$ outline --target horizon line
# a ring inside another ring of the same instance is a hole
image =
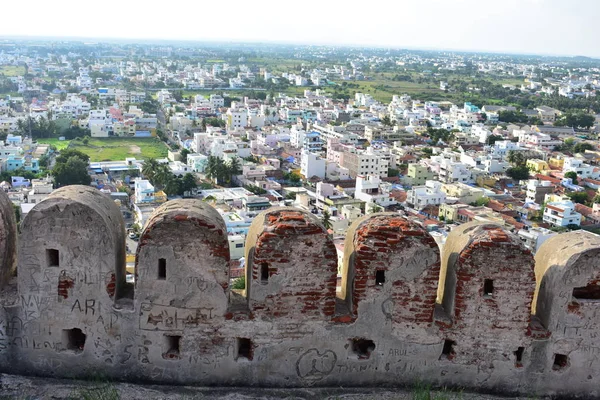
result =
[[[0,41],[12,39],[15,40],[36,40],[40,41],[47,40],[70,41],[95,41],[99,43],[112,41],[127,42],[131,44],[136,44],[136,42],[148,42],[152,43],[163,42],[181,42],[203,44],[217,43],[229,44],[268,45],[291,46],[305,46],[330,47],[391,50],[422,51],[449,52],[479,54],[512,55],[523,56],[565,58],[575,58],[582,57],[596,61],[600,61],[600,56],[592,56],[580,54],[575,55],[569,54],[535,53],[531,52],[509,51],[489,50],[467,49],[459,49],[410,46],[387,45],[340,43],[313,42],[313,43],[297,41],[277,41],[269,40],[265,41],[253,40],[246,41],[238,39],[202,39],[172,38],[166,39],[162,38],[116,37],[88,36],[69,36],[51,35],[47,36],[37,35],[10,35],[0,34]]]

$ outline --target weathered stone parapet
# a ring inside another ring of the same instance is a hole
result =
[[[16,267],[16,263],[17,229],[14,210],[12,203],[4,191],[0,189],[0,287],[3,287],[14,274]]]
[[[109,197],[89,187],[63,187],[34,207],[23,223],[18,250],[17,275],[0,295],[0,371],[60,377],[102,376],[114,379],[183,384],[287,387],[396,385],[421,383],[536,396],[552,394],[598,398],[600,314],[600,236],[584,232],[562,234],[545,242],[534,259],[517,236],[494,224],[463,224],[450,233],[441,258],[434,240],[425,229],[395,213],[369,214],[352,225],[345,240],[340,292],[336,294],[337,256],[333,241],[316,216],[295,208],[274,208],[261,213],[252,224],[246,243],[246,292],[240,295],[229,288],[229,250],[225,223],[215,209],[198,200],[172,200],[154,211],[140,239],[136,258],[136,288],[125,282],[125,233],[119,210]],[[12,206],[1,197],[0,263],[5,269],[15,252],[14,222],[5,217]]]

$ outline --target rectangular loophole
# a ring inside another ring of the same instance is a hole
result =
[[[455,341],[448,339],[444,340],[444,345],[442,350],[442,354],[439,359],[451,359],[454,357],[455,353],[454,347],[456,343]]]
[[[252,360],[253,356],[253,348],[252,341],[248,338],[237,338],[237,353],[236,360],[243,359]]]
[[[165,351],[163,354],[164,359],[180,359],[180,346],[181,336],[173,335],[164,335],[164,345]]]
[[[593,283],[589,283],[587,286],[574,288],[572,293],[574,298],[578,300],[600,300],[600,285]]]
[[[515,366],[518,367],[518,368],[523,366],[523,359],[524,347],[518,347],[518,349],[514,352],[515,358]]]
[[[68,350],[78,353],[83,352],[86,340],[86,336],[81,329],[77,328],[72,329],[67,329],[62,331],[62,339],[63,347]]]
[[[375,349],[376,347],[373,341],[368,339],[360,338],[351,339],[351,349],[352,353],[360,359],[369,359],[371,354]]]
[[[491,297],[493,296],[494,288],[493,280],[489,279],[484,279],[483,295],[487,297]]]
[[[568,365],[568,357],[567,355],[559,354],[555,354],[554,357],[553,370],[561,370],[567,367]]]
[[[59,267],[60,265],[60,261],[59,250],[55,249],[47,249],[46,252],[47,266],[50,267]]]
[[[377,270],[375,279],[377,287],[378,286],[383,286],[385,282],[385,271],[383,270]]]
[[[268,264],[266,263],[262,263],[260,269],[261,283],[264,284],[268,283],[269,277],[269,273]]]
[[[162,258],[161,257],[158,261],[158,279],[161,280],[165,280],[166,278],[166,259]]]

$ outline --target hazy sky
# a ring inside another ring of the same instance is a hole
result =
[[[373,1],[303,0],[228,0],[224,1],[204,0],[183,0],[171,1],[149,0],[101,0],[92,2],[76,0],[29,0],[25,1],[3,1],[0,25],[0,36],[51,36],[242,41],[246,42],[267,41],[319,44],[371,45],[410,48],[445,49],[542,54],[600,56],[600,0],[377,0]]]

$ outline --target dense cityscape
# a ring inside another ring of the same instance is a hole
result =
[[[521,386],[513,392],[555,393],[553,373],[572,374],[582,381],[578,394],[589,390],[593,375],[581,374],[585,359],[599,349],[584,344],[595,327],[575,321],[594,319],[600,293],[596,266],[542,282],[542,262],[551,263],[548,247],[564,242],[563,254],[595,248],[600,227],[600,60],[594,58],[315,45],[0,38],[0,209],[6,196],[13,205],[16,232],[9,234],[12,215],[0,217],[1,282],[22,297],[9,304],[5,294],[0,351],[35,351],[35,338],[51,338],[42,345],[63,357],[83,355],[75,363],[124,368],[124,380],[146,379],[182,384],[197,383],[194,364],[203,364],[208,384],[276,386],[290,370],[293,379],[282,386],[340,385],[355,378],[359,385],[377,382],[367,374],[389,373],[380,382],[437,368],[470,377],[473,365],[490,375],[482,381],[456,380],[468,386],[504,391],[523,369],[536,376],[535,386]],[[57,343],[49,326],[33,333],[29,319],[15,328],[14,317],[46,302],[51,305],[34,319],[68,315]],[[275,367],[282,359],[282,375],[265,378],[240,361]],[[347,345],[321,347],[310,340],[333,340],[336,331]],[[560,307],[569,310],[563,326],[553,320]],[[291,356],[289,360],[265,344],[270,340]],[[27,343],[13,332],[24,332],[34,338],[31,347]],[[48,289],[53,294],[41,301],[30,300]],[[475,290],[460,292],[470,280],[477,281]],[[28,366],[27,358],[19,358],[17,372]],[[549,368],[534,373],[535,359]],[[181,360],[187,365],[170,370],[169,364]],[[446,385],[451,374],[432,383]],[[63,358],[56,376],[65,376]],[[38,365],[42,375],[54,365]],[[569,288],[552,298],[560,284]],[[223,380],[221,371],[237,371]],[[325,318],[334,328],[319,325]]]
[[[600,62],[583,57],[567,58],[305,46],[153,44],[141,45],[108,43],[3,41],[0,47],[0,79],[1,185],[14,203],[19,218],[58,187],[70,184],[89,184],[119,200],[132,238],[136,238],[156,206],[173,198],[192,197],[211,202],[226,218],[233,259],[243,258],[245,234],[257,212],[280,205],[301,207],[319,216],[334,237],[343,238],[350,223],[363,215],[380,211],[400,212],[424,225],[441,245],[452,226],[474,220],[499,222],[518,234],[534,252],[548,236],[571,229],[594,230],[600,221],[600,173],[597,141],[600,103],[595,96],[600,85]]]

